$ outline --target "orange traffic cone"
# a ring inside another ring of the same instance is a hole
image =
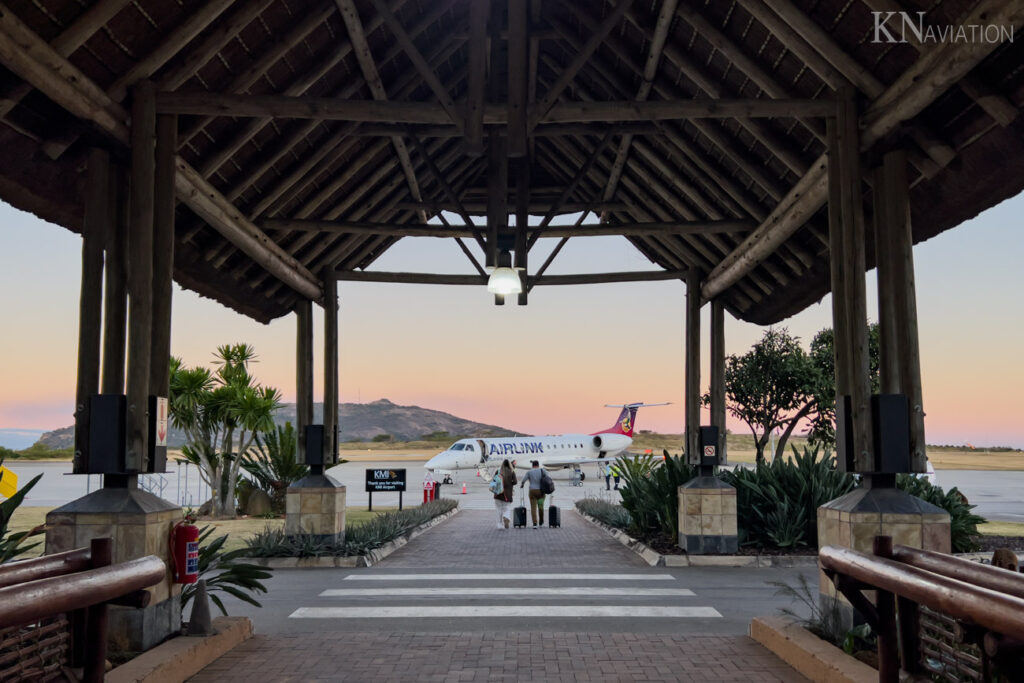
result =
[[[464,481],[462,488],[462,493],[463,495],[467,493],[467,486],[465,482]]]

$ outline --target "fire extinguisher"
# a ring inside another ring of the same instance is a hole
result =
[[[170,535],[169,546],[174,574],[174,582],[184,584],[192,584],[198,580],[199,570],[199,528],[193,524],[194,517],[188,515],[184,520],[177,522],[174,526]]]

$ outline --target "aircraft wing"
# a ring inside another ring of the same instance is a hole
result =
[[[621,458],[634,458],[639,457],[644,454],[638,453],[622,453],[612,457],[608,457],[600,458],[596,457],[590,458],[547,458],[542,461],[542,466],[548,468],[561,468],[587,464],[602,463],[612,463]]]

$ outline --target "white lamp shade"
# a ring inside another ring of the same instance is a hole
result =
[[[522,289],[519,275],[516,269],[506,266],[495,268],[491,273],[488,281],[487,288],[490,293],[501,295],[508,295],[521,293]]]

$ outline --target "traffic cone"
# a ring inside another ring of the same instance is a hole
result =
[[[467,492],[467,486],[465,482],[464,481],[462,488],[462,493],[464,496]]]

